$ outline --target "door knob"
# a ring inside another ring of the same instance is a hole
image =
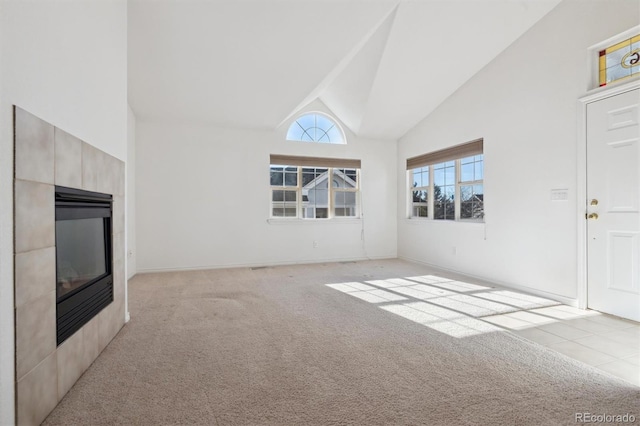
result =
[[[592,213],[587,216],[588,220],[589,219],[597,220],[598,218],[598,214],[596,213]]]
[[[598,201],[597,199],[593,199],[590,201],[590,205],[594,206],[597,205],[598,205]]]

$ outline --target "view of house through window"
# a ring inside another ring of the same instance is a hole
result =
[[[326,219],[336,217],[354,218],[359,217],[358,196],[359,188],[359,161],[351,160],[320,159],[297,157],[272,156],[272,163],[270,167],[271,209],[271,217],[278,218]],[[289,160],[289,165],[274,164],[273,160]],[[341,167],[341,163],[348,165],[357,165],[358,167]],[[325,164],[338,166],[336,167],[324,167]],[[315,162],[320,166],[306,165]],[[305,165],[297,165],[304,162]]]
[[[407,167],[410,185],[408,189],[411,202],[409,217],[426,218],[437,220],[484,220],[484,187],[483,183],[484,175],[483,139],[474,141],[447,149],[407,159]]]

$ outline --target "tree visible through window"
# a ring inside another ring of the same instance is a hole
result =
[[[409,179],[410,217],[421,218],[428,218],[436,220],[476,220],[480,221],[484,219],[484,171],[483,140],[479,139],[470,142],[427,154],[407,159],[407,167]]]
[[[287,134],[287,140],[309,142],[340,144],[345,143],[343,132],[337,123],[327,116],[320,113],[315,112],[303,115],[296,120],[289,128]]]

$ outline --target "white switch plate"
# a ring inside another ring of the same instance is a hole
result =
[[[551,200],[554,201],[564,201],[568,200],[568,189],[552,189],[551,192]]]

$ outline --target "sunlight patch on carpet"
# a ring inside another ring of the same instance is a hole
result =
[[[382,309],[450,336],[460,338],[507,329],[518,330],[556,322],[562,317],[577,315],[576,311],[557,309],[558,302],[535,296],[445,278],[433,275],[425,275],[405,278],[392,278],[381,280],[327,284],[327,286],[367,302],[378,305]]]

